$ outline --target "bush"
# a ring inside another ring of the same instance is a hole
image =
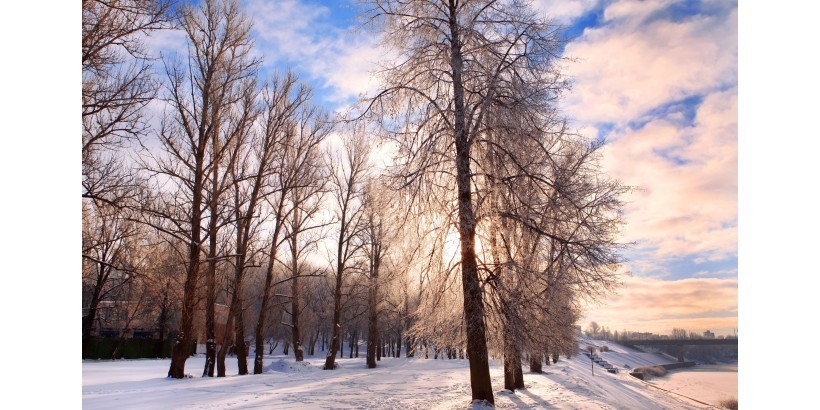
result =
[[[604,346],[600,346],[599,349],[602,352],[608,352],[609,350],[608,346],[606,345],[602,345]]]
[[[658,377],[662,376],[666,374],[666,369],[661,366],[649,366],[645,367],[636,368],[632,373],[639,373],[643,375],[641,378],[643,380],[648,380],[652,377]]]
[[[665,368],[661,366],[649,366],[651,367],[647,367],[643,368],[645,374],[648,374],[654,377],[657,377],[664,376],[667,372]]]
[[[730,410],[737,410],[738,408],[738,400],[735,398],[729,398],[731,399],[726,399],[719,402],[720,406]]]

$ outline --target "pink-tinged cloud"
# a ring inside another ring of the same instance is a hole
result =
[[[619,1],[611,4],[604,10],[604,21],[602,26],[585,30],[582,36],[568,45],[565,54],[576,59],[575,63],[567,63],[567,71],[575,79],[575,88],[567,100],[570,116],[582,123],[612,122],[618,124],[640,118],[648,111],[665,103],[690,96],[711,92],[736,84],[737,70],[737,15],[736,8],[722,15],[712,16],[697,15],[683,21],[655,20],[648,19],[656,11],[670,2],[652,1]]]
[[[608,326],[611,331],[624,330],[669,334],[673,328],[682,328],[698,332],[710,330],[719,334],[732,334],[738,325],[738,279],[702,278],[693,278],[671,281],[641,277],[629,277],[617,295],[608,298],[605,306],[591,306],[580,325],[585,326],[592,320],[603,326]]]
[[[628,185],[640,188],[627,198],[625,240],[638,242],[639,246],[656,250],[659,257],[675,257],[697,255],[705,259],[717,260],[737,254],[737,89],[712,94],[705,98],[697,110],[693,127],[681,126],[667,119],[658,119],[637,130],[629,129],[605,148],[604,167],[609,174]]]

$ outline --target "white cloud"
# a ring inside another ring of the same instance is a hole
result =
[[[737,254],[737,7],[731,3],[704,5],[702,13],[677,17],[670,7],[680,2],[662,0],[619,0],[605,6],[602,25],[589,29],[566,47],[566,55],[577,58],[577,62],[568,64],[567,71],[575,80],[573,92],[567,97],[565,109],[578,126],[586,129],[585,135],[595,136],[600,129],[610,142],[604,149],[604,169],[625,184],[640,188],[626,199],[624,240],[638,243],[640,255],[649,259],[630,263],[633,270],[646,274],[663,275],[662,262],[671,258],[690,257],[701,262],[727,259]],[[702,98],[693,123],[686,113],[692,110],[693,100],[682,101],[695,96]]]
[[[248,9],[253,9],[254,28],[258,46],[264,54],[266,64],[272,66],[283,63],[294,65],[297,70],[305,73],[322,86],[330,89],[329,102],[342,105],[359,94],[373,90],[375,82],[371,80],[371,73],[384,53],[378,46],[378,40],[372,33],[337,27],[329,22],[331,10],[326,7],[311,5],[295,0],[274,3],[261,0],[250,0]]]
[[[682,127],[664,119],[654,120],[638,130],[629,129],[604,149],[604,166],[608,173],[628,185],[641,187],[628,198],[626,210],[627,225],[624,232],[626,241],[638,241],[640,246],[657,250],[658,257],[674,257],[698,255],[705,259],[718,260],[737,254],[737,89],[731,89],[708,95],[697,110],[694,127]]]
[[[554,19],[557,23],[567,25],[571,23],[573,19],[580,17],[597,6],[601,0],[534,0],[531,5],[538,11],[544,13],[547,18]]]
[[[605,9],[605,24],[597,28],[587,29],[581,37],[567,46],[566,55],[577,59],[577,63],[569,63],[567,70],[575,80],[575,88],[567,101],[569,114],[580,122],[613,122],[622,124],[628,120],[638,118],[649,110],[670,101],[678,100],[687,96],[707,93],[736,84],[737,70],[737,14],[736,9],[715,16],[699,15],[680,21],[646,19],[666,2],[635,2],[630,0],[613,3]]]

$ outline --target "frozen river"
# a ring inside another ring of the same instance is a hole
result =
[[[738,365],[734,364],[700,365],[690,368],[669,371],[666,376],[651,379],[651,383],[659,387],[712,404],[717,404],[722,400],[732,397],[738,398]]]

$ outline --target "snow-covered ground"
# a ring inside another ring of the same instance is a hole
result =
[[[738,364],[722,364],[720,365],[699,365],[695,367],[671,371],[663,377],[652,379],[651,383],[662,388],[688,396],[709,403],[718,403],[722,400],[738,397]]]
[[[340,368],[333,371],[322,371],[323,356],[308,357],[304,363],[296,364],[291,356],[275,355],[266,357],[267,366],[263,375],[236,376],[237,368],[235,358],[227,358],[228,378],[200,378],[205,358],[192,356],[186,363],[186,372],[195,376],[189,379],[175,380],[164,378],[171,360],[83,361],[82,400],[84,409],[133,408],[270,408],[284,409],[321,408],[402,409],[463,409],[470,406],[469,370],[466,360],[439,360],[416,358],[383,358],[376,369],[365,369],[365,358],[339,359]],[[710,407],[650,387],[628,375],[624,365],[632,367],[669,362],[664,356],[637,352],[611,343],[592,341],[596,345],[609,344],[611,351],[601,355],[623,371],[613,375],[596,365],[594,378],[591,374],[589,357],[579,355],[569,360],[562,357],[558,364],[544,367],[544,374],[524,373],[526,389],[511,393],[504,390],[501,360],[491,360],[491,374],[498,408],[601,409],[694,409]]]

